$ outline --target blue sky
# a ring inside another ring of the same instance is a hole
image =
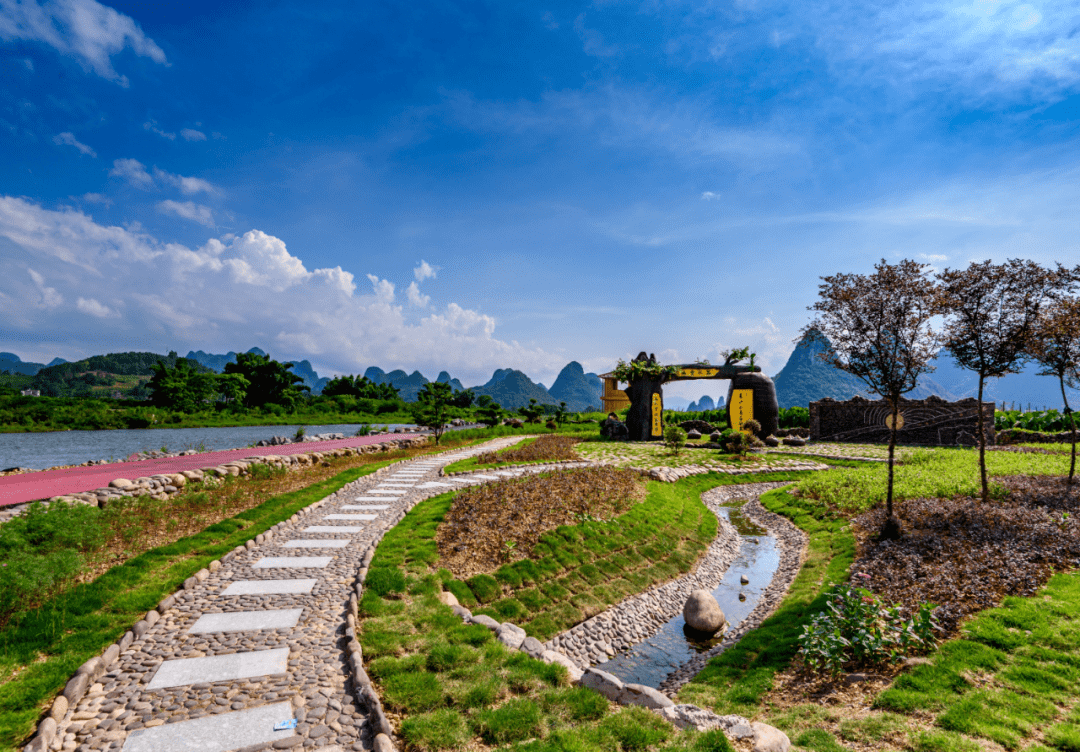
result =
[[[824,274],[870,271],[875,260],[911,257],[943,268],[985,258],[1077,263],[1080,106],[1080,13],[1076,2],[797,3],[772,1],[536,3],[125,2],[0,0],[0,348],[37,360],[130,349],[227,351],[259,346],[284,359],[308,358],[321,373],[357,372],[368,366],[450,372],[467,383],[483,383],[496,367],[518,367],[547,385],[571,358],[596,371],[644,349],[672,361],[717,357],[717,350],[749,344],[770,374],[782,368]],[[701,386],[672,387],[696,399]]]

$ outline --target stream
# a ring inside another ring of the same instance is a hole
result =
[[[725,573],[721,583],[712,591],[728,621],[728,631],[735,629],[752,612],[779,567],[779,554],[776,539],[746,518],[741,512],[745,499],[720,507],[719,511],[736,529],[743,539],[738,554]],[[673,671],[699,653],[706,651],[720,643],[726,633],[720,632],[713,638],[688,629],[681,611],[652,636],[596,667],[619,678],[624,682],[656,687]],[[749,581],[749,585],[740,584],[743,574]]]

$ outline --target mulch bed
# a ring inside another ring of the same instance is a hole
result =
[[[1010,492],[1005,500],[985,504],[973,498],[904,500],[894,508],[904,530],[901,540],[876,542],[872,537],[884,522],[884,508],[877,508],[853,519],[860,550],[852,570],[870,575],[866,586],[886,602],[913,606],[924,601],[938,604],[937,617],[946,633],[954,635],[965,616],[999,605],[1005,596],[1031,596],[1047,582],[1053,572],[1080,567],[1080,484],[1069,487],[1063,477],[1015,476],[995,479]]]
[[[580,439],[565,436],[553,435],[542,435],[529,444],[519,449],[511,449],[498,453],[490,452],[479,455],[477,459],[477,464],[488,464],[542,462],[578,461],[582,459],[573,449]]]
[[[470,488],[458,494],[436,533],[441,565],[460,578],[493,571],[506,562],[528,557],[543,534],[561,525],[578,525],[585,519],[608,520],[625,512],[635,503],[646,498],[645,480],[638,471],[606,467],[552,473],[521,479],[514,479]],[[514,544],[511,550],[505,545],[508,541]]]

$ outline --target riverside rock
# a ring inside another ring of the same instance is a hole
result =
[[[720,630],[726,623],[726,618],[719,604],[711,592],[702,589],[691,592],[684,606],[683,615],[688,626],[701,632],[712,634]]]

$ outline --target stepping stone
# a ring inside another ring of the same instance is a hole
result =
[[[487,480],[495,480],[500,478],[495,475],[475,474],[470,477],[474,479]]]
[[[324,568],[332,561],[333,557],[328,556],[326,557],[264,557],[251,566],[254,568]]]
[[[382,488],[411,488],[415,486],[415,483],[410,483],[392,482],[386,481],[388,482],[381,483],[379,487]]]
[[[452,483],[438,482],[431,481],[419,485],[417,488],[422,489],[428,488],[445,487],[454,487]]]
[[[368,493],[374,494],[393,495],[399,496],[402,495],[406,495],[408,492],[404,490],[382,489],[376,488],[368,491]]]
[[[317,581],[316,579],[289,579],[287,580],[241,580],[232,582],[221,595],[226,596],[276,594],[309,594]]]
[[[376,511],[389,509],[391,505],[343,505],[341,509],[350,510],[372,510]]]
[[[323,517],[324,520],[335,520],[368,521],[377,519],[377,515],[371,514],[331,514]]]
[[[301,608],[263,611],[249,611],[203,614],[188,631],[192,633],[254,631],[258,630],[292,628],[296,625],[303,611]]]
[[[135,730],[128,737],[123,747],[123,752],[220,752],[260,744],[269,744],[296,736],[295,729],[273,731],[275,725],[293,719],[294,715],[290,702],[286,701],[244,710],[202,717],[196,719]]]
[[[298,539],[288,541],[282,546],[288,548],[343,548],[350,544],[352,541],[348,539],[322,539],[314,540]]]
[[[355,497],[352,501],[388,501],[384,496],[362,496],[360,497]]]
[[[173,660],[163,662],[147,686],[149,690],[203,683],[241,679],[267,675],[286,673],[289,651],[288,647],[276,649],[236,653],[225,655]]]
[[[359,533],[364,532],[365,528],[361,526],[344,526],[316,525],[305,528],[302,532],[309,533]]]

